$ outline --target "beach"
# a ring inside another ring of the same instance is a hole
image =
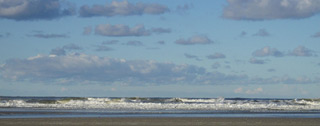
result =
[[[171,118],[167,117],[136,117],[132,118],[124,117],[118,118],[20,118],[0,119],[0,126],[41,126],[45,125],[48,126],[52,125],[65,126],[71,126],[75,125],[80,126],[100,126],[104,125],[121,126],[214,126],[273,126],[318,126],[320,122],[320,118],[208,118],[186,117],[175,117]]]

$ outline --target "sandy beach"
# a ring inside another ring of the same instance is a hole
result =
[[[189,117],[183,118],[151,118],[146,118],[37,118],[15,119],[0,119],[0,125],[3,126],[45,126],[43,125],[49,126],[53,125],[64,126],[71,126],[75,125],[80,126],[100,126],[104,125],[117,126],[214,126],[273,126],[318,126],[320,123],[320,118],[187,118]]]

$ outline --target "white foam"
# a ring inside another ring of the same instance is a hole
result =
[[[204,110],[239,111],[313,111],[315,110],[320,111],[320,101],[292,100],[227,100],[222,98],[212,99],[198,99],[178,98],[166,99],[165,102],[142,102],[142,100],[138,98],[137,99],[119,98],[115,99],[107,98],[86,98],[88,99],[76,100],[78,99],[64,100],[58,100],[54,103],[27,102],[24,100],[0,100],[0,107],[35,108],[61,109],[97,109],[120,110]]]

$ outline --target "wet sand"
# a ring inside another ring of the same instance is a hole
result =
[[[319,126],[320,122],[320,118],[191,118],[187,117],[183,118],[152,118],[146,117],[148,118],[37,118],[15,119],[0,119],[0,125],[3,126],[53,126],[51,125],[58,126],[106,126],[104,125],[113,126],[214,126],[273,126]]]

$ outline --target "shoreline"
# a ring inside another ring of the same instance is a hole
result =
[[[103,118],[95,117],[86,117],[84,118],[20,118],[0,119],[1,126],[21,126],[19,125],[29,126],[55,125],[66,126],[70,125],[87,126],[107,125],[124,126],[130,125],[141,126],[147,126],[151,125],[158,126],[177,126],[175,125],[192,126],[196,125],[201,126],[213,125],[236,126],[268,126],[272,125],[281,126],[317,126],[320,122],[320,118],[261,118],[259,117],[255,118],[239,117],[235,118],[233,117],[229,118],[223,117],[167,117],[101,117]]]

